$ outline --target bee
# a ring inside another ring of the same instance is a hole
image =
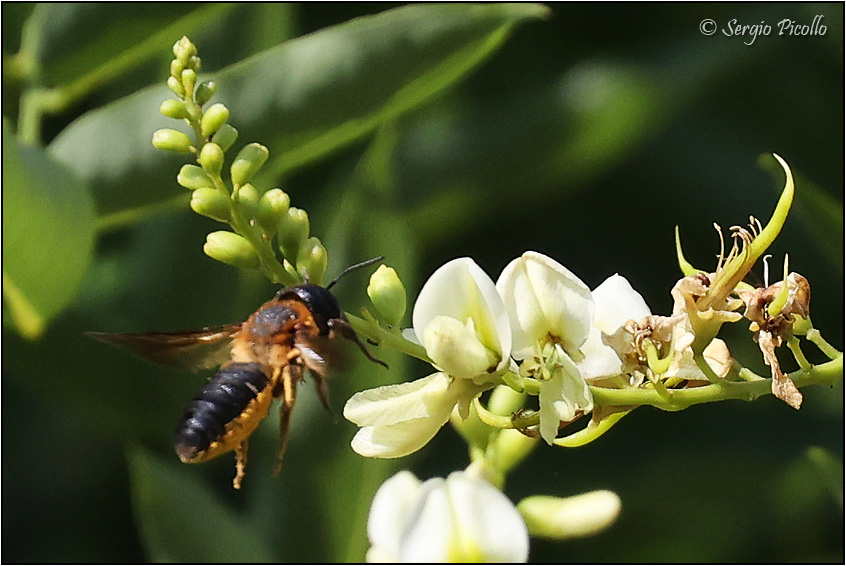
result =
[[[280,473],[299,384],[307,371],[314,381],[319,399],[326,408],[331,410],[325,378],[337,354],[339,337],[354,342],[369,360],[388,368],[384,362],[372,356],[350,325],[330,289],[347,272],[383,260],[379,257],[351,266],[325,287],[308,283],[285,287],[250,316],[245,322],[185,332],[118,334],[92,332],[86,333],[99,341],[128,347],[141,356],[155,362],[167,364],[177,362],[195,371],[219,366],[219,370],[201,389],[185,410],[176,428],[175,450],[183,463],[203,462],[234,450],[237,465],[232,487],[239,490],[245,473],[249,437],[268,413],[273,399],[280,399],[280,433],[273,473]]]

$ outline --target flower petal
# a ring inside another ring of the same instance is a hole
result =
[[[419,343],[424,344],[424,332],[429,323],[435,318],[442,315],[464,322],[469,318],[473,319],[477,336],[484,346],[495,353],[500,359],[497,370],[507,365],[511,349],[510,327],[505,308],[493,282],[471,258],[458,258],[443,265],[431,275],[421,290],[415,303],[412,317],[414,330]]]
[[[512,328],[514,358],[523,359],[531,355],[535,344],[547,340],[550,334],[561,342],[567,352],[573,354],[585,341],[592,325],[593,309],[593,300],[589,289],[578,277],[551,258],[536,252],[527,252],[508,264],[497,281],[496,288],[504,300]]]
[[[411,420],[430,417],[434,413],[439,413],[443,410],[441,406],[451,380],[442,373],[436,373],[411,382],[379,387],[357,393],[348,400],[344,408],[344,417],[361,426],[384,426]]]
[[[371,546],[367,553],[367,562],[384,562],[388,563],[397,562],[399,558],[399,549],[403,519],[407,515],[417,496],[421,483],[411,472],[404,470],[391,477],[382,484],[374,497],[368,518],[367,531]]]
[[[581,376],[577,367],[567,354],[559,350],[558,364],[550,379],[541,382],[539,397],[540,418],[539,431],[544,441],[551,445],[557,435],[560,423],[573,420],[580,408],[585,414],[593,410],[593,397],[587,384]]]
[[[467,562],[472,560],[474,547],[478,550],[478,555],[483,561],[493,563],[507,563],[526,562],[528,558],[529,542],[528,533],[525,523],[512,502],[500,491],[484,480],[463,472],[454,472],[446,479],[446,486],[463,540],[473,541],[471,545],[460,545],[463,552],[456,556],[454,551],[450,557],[453,562]]]
[[[504,494],[485,481],[464,472],[454,472],[445,480],[437,478],[426,481],[418,492],[420,504],[411,511],[400,547],[400,561],[422,563],[447,562],[525,562],[528,557],[528,532],[520,514]]]
[[[615,334],[630,320],[639,321],[651,315],[648,307],[640,294],[635,291],[624,277],[614,274],[592,291],[595,306],[594,323],[587,340],[580,349],[584,358],[577,363],[582,376],[585,380],[599,379],[619,375],[623,372],[623,363],[617,351],[603,341],[603,334],[610,336]]]
[[[479,339],[475,330],[475,325],[472,318],[468,318],[466,323],[447,316],[439,315],[429,322],[423,333],[424,345],[427,353],[435,365],[449,375],[464,379],[471,379],[488,372],[498,364],[500,360],[498,355],[485,347]]]
[[[595,305],[594,324],[602,332],[606,334],[613,334],[629,320],[639,321],[646,317],[651,315],[651,311],[640,294],[634,290],[628,281],[622,276],[615,274],[608,278],[592,292]]]
[[[399,458],[417,451],[427,444],[439,431],[448,420],[452,406],[443,414],[409,420],[391,425],[379,426],[365,426],[358,431],[351,442],[351,446],[355,452],[365,457],[384,458]]]

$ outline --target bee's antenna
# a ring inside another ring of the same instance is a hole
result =
[[[379,256],[374,258],[358,263],[348,267],[342,272],[332,281],[325,287],[328,290],[337,283],[340,278],[348,273],[352,271],[385,260],[384,256]]]

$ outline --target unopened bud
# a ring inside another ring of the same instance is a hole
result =
[[[391,326],[397,326],[405,313],[406,307],[406,294],[403,284],[394,269],[384,265],[380,265],[370,278],[367,292],[378,314]]]
[[[588,536],[595,534],[611,525],[619,514],[622,505],[619,498],[614,492],[601,490],[566,498],[546,496],[530,496],[520,502],[517,507],[523,518],[531,535],[551,539],[563,539]]]
[[[240,206],[247,217],[255,217],[260,195],[258,189],[251,184],[247,183],[240,187],[235,194],[235,200]]]
[[[190,138],[184,133],[180,131],[172,129],[161,129],[154,132],[152,139],[153,146],[158,149],[183,153],[190,153],[193,147]]]
[[[173,45],[173,53],[176,59],[184,63],[186,63],[191,56],[196,56],[197,50],[195,46],[188,37],[184,36]]]
[[[227,222],[231,219],[229,197],[218,190],[206,187],[196,189],[193,193],[190,204],[191,208],[197,213],[214,219],[223,222]]]
[[[238,134],[237,130],[232,126],[227,123],[222,125],[218,131],[213,135],[211,141],[219,145],[225,153],[234,143],[237,140]]]
[[[325,248],[317,237],[309,237],[300,248],[297,258],[297,269],[308,276],[309,281],[319,284],[322,280],[327,268],[328,259],[328,255]]]
[[[257,143],[250,143],[243,148],[238,154],[231,167],[231,178],[234,185],[241,185],[248,182],[267,160],[269,152],[265,146]]]
[[[290,260],[297,260],[299,253],[299,249],[308,236],[310,229],[308,215],[306,211],[294,207],[290,207],[279,223],[278,236],[279,247],[284,257]]]
[[[159,110],[162,115],[176,119],[180,119],[187,118],[189,115],[186,106],[181,100],[169,99],[162,102]]]
[[[170,89],[175,94],[181,98],[185,96],[185,90],[179,78],[174,76],[170,76],[167,80],[167,85]]]
[[[245,238],[232,232],[224,231],[216,231],[207,235],[207,239],[203,249],[208,256],[224,263],[238,267],[249,269],[254,269],[259,267],[260,263],[259,258],[255,250]]]
[[[196,71],[199,71],[201,66],[201,60],[198,56],[194,55],[189,58],[186,67],[190,68]]]
[[[181,74],[185,67],[184,63],[177,59],[173,59],[170,64],[170,76],[178,80],[181,79]]]
[[[204,171],[213,176],[218,177],[222,169],[224,161],[224,154],[222,149],[217,144],[209,142],[203,145],[198,160]]]
[[[187,95],[190,96],[194,91],[196,83],[197,78],[197,74],[195,70],[187,68],[182,71],[181,77],[181,81]]]
[[[285,192],[278,188],[274,188],[264,193],[259,200],[256,212],[256,217],[259,224],[265,232],[271,234],[276,232],[282,219],[287,213],[290,206],[290,198]]]
[[[229,111],[227,107],[220,103],[216,103],[205,110],[201,120],[201,131],[203,136],[207,137],[211,136],[218,131],[223,124],[225,124],[229,117]]]
[[[182,166],[177,176],[177,181],[179,185],[191,190],[214,187],[214,182],[204,170],[197,165],[187,164]]]
[[[218,91],[218,85],[213,81],[204,81],[198,85],[195,94],[195,100],[198,105],[202,106],[211,99],[211,97]]]

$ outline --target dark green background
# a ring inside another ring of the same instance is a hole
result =
[[[797,173],[797,200],[782,234],[771,249],[775,274],[787,252],[791,268],[810,279],[813,323],[836,348],[843,345],[843,6],[839,4],[660,4],[554,4],[549,19],[523,22],[499,51],[456,87],[393,122],[376,141],[368,135],[275,179],[311,217],[313,231],[330,249],[330,276],[348,264],[381,253],[399,270],[412,298],[432,269],[457,256],[471,256],[495,279],[507,262],[529,248],[554,257],[593,287],[615,272],[627,276],[657,314],[671,310],[669,290],[678,277],[672,230],[678,224],[687,258],[698,267],[712,268],[719,244],[711,222],[727,226],[769,217],[782,185],[782,175],[759,168],[760,155],[777,151]],[[425,450],[401,461],[381,462],[359,458],[347,447],[356,427],[321,410],[310,387],[304,387],[282,478],[270,478],[275,418],[256,433],[244,490],[230,489],[233,466],[228,455],[203,466],[182,466],[171,452],[172,428],[204,377],[154,367],[81,336],[84,330],[127,331],[186,329],[241,320],[274,291],[271,285],[208,259],[201,252],[204,235],[219,225],[195,215],[183,204],[101,233],[81,288],[38,343],[19,339],[4,313],[2,374],[3,562],[280,561],[363,560],[366,507],[381,479],[404,466],[423,478],[444,475],[467,464],[465,445],[447,428]],[[599,441],[578,450],[540,448],[509,477],[505,492],[515,501],[532,494],[570,495],[593,489],[612,489],[624,502],[616,525],[597,537],[560,543],[532,541],[532,562],[843,562],[843,386],[809,388],[799,412],[772,398],[698,406],[677,414],[641,407]],[[193,23],[185,32],[198,44],[205,71],[216,71],[291,37],[392,8],[393,4],[240,5]],[[203,6],[165,3],[92,5],[87,16],[49,22],[42,54],[49,84],[63,84],[92,60],[113,58],[110,46],[139,40]],[[169,49],[139,64],[44,123],[43,140],[48,145],[76,118],[166,78]],[[355,390],[422,377],[428,369],[391,357],[392,372],[364,364],[331,383],[336,414]],[[174,181],[152,183],[140,172],[123,169],[111,183],[126,190],[95,201],[101,214],[129,202],[148,202],[185,193]],[[702,36],[698,26],[703,19],[773,26],[772,33],[747,46],[748,37]],[[17,52],[21,27],[33,6],[3,3],[3,55]],[[808,23],[824,14],[825,36],[779,37],[776,22],[786,18]],[[365,304],[366,274],[358,273],[338,286],[339,297],[350,313]],[[730,345],[735,355],[761,374],[767,372],[747,334],[738,331]],[[248,98],[223,85],[220,100],[230,105],[232,124],[251,111]],[[4,76],[4,117],[15,121],[20,85]],[[151,136],[119,125],[90,134],[118,145],[129,136]],[[154,174],[172,180],[181,162],[178,157]],[[256,128],[242,132],[239,142],[270,141]],[[330,117],[339,109],[328,105],[319,111]]]

